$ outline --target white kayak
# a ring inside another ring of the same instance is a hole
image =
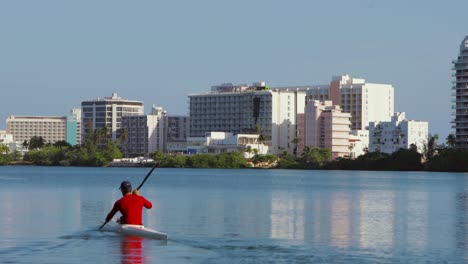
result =
[[[153,229],[147,228],[142,225],[136,225],[124,224],[122,225],[112,221],[108,223],[100,230],[105,231],[119,233],[125,235],[131,235],[159,240],[167,240],[167,234],[158,231]]]

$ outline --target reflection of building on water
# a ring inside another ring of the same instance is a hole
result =
[[[455,199],[456,199],[455,204],[455,224],[456,228],[455,231],[456,247],[458,252],[462,252],[459,254],[463,255],[464,259],[468,259],[468,191],[466,187],[468,184],[468,176],[456,178],[460,182],[456,185],[461,189],[457,193]]]
[[[426,248],[428,223],[428,199],[427,192],[408,192],[408,217],[407,226],[408,224],[407,232],[407,236],[408,246],[417,251],[421,251]]]
[[[330,232],[330,244],[339,247],[345,247],[350,246],[351,232],[350,216],[352,215],[350,211],[351,209],[351,202],[349,198],[349,194],[345,193],[336,193],[332,195],[331,204],[330,203],[331,208],[330,223],[331,227]]]
[[[15,241],[4,238],[23,236],[31,238],[31,227],[41,227],[36,229],[34,233],[39,235],[48,234],[65,225],[66,229],[73,229],[81,226],[81,208],[80,203],[81,199],[79,189],[68,189],[59,191],[55,190],[51,192],[49,189],[23,189],[25,190],[4,191],[0,192],[0,222],[2,227],[0,230],[0,237],[5,239],[2,242],[2,246],[14,246],[15,242],[11,245],[8,245],[9,241]],[[38,199],[29,199],[25,200],[24,196],[31,197],[41,197]],[[66,199],[57,199],[57,197],[66,197]],[[66,195],[59,193],[61,192],[66,193]]]
[[[456,214],[455,218],[456,224],[456,231],[460,231],[455,233],[456,241],[456,245],[457,251],[463,252],[464,258],[468,260],[468,192],[459,192],[456,196],[457,201],[456,202]],[[461,186],[467,186],[466,185]]]
[[[301,195],[299,200],[295,195],[287,192],[272,192],[271,209],[271,237],[274,238],[289,239],[304,240],[304,197]]]
[[[394,193],[387,191],[366,191],[361,195],[360,200],[360,246],[364,248],[390,248],[394,246],[393,235],[394,230],[393,219],[395,210],[394,203]]]

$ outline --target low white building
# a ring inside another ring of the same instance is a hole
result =
[[[22,142],[16,141],[14,141],[13,136],[13,135],[8,133],[4,130],[0,130],[0,145],[6,145],[9,149],[9,153],[13,153],[14,151],[18,151],[23,154],[28,151],[27,150],[27,149],[23,147],[23,146]]]
[[[370,122],[369,127],[369,152],[375,152],[377,151],[391,154],[401,148],[409,149],[411,144],[415,144],[417,146],[418,152],[422,153],[424,146],[428,140],[428,122],[424,121],[406,120],[404,112],[396,112],[389,122]]]
[[[204,137],[188,137],[187,142],[187,153],[192,154],[208,153],[213,154],[229,153],[230,152],[238,151],[243,153],[244,157],[248,158],[252,157],[254,153],[263,154],[267,154],[269,150],[269,147],[258,140],[260,135],[256,134],[241,134],[233,135],[233,133],[225,132],[207,132]],[[248,148],[252,151],[247,152]]]
[[[364,154],[365,154],[368,149],[369,145],[369,131],[367,130],[353,130],[350,132],[349,141],[350,157],[354,159]]]

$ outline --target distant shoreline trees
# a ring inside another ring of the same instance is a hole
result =
[[[437,145],[438,134],[430,137],[424,148],[424,153],[418,153],[417,148],[414,144],[408,149],[401,149],[391,154],[376,152],[368,152],[354,159],[348,158],[339,158],[331,161],[331,150],[324,148],[305,148],[301,157],[295,157],[285,152],[280,156],[268,154],[264,155],[256,153],[246,160],[241,152],[224,153],[216,155],[207,154],[183,155],[163,154],[160,150],[149,154],[151,158],[159,162],[159,167],[174,168],[265,168],[288,169],[352,170],[405,171],[430,171],[453,172],[468,172],[468,151],[456,149],[453,135],[449,135],[446,140],[447,144]],[[22,145],[29,146],[30,150],[22,157],[22,161],[29,164],[48,166],[108,166],[113,159],[123,158],[118,146],[121,142],[110,140],[106,131],[98,131],[89,134],[82,145],[72,146],[64,141],[59,141],[53,144],[46,144],[41,137],[33,137],[29,142],[25,141]],[[0,144],[0,165],[16,164],[21,161],[21,154],[17,152],[9,153],[8,147]],[[247,148],[245,152],[250,153],[254,151]]]

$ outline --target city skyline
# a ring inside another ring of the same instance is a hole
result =
[[[439,134],[441,143],[450,131],[450,101],[452,74],[452,60],[457,58],[460,43],[468,33],[464,27],[464,12],[468,7],[468,1],[452,1],[446,4],[435,1],[370,1],[328,1],[321,3],[298,1],[293,4],[280,1],[241,1],[222,3],[211,1],[200,3],[181,1],[165,3],[110,1],[67,3],[56,1],[27,2],[17,1],[0,3],[0,60],[0,89],[3,101],[0,105],[0,129],[6,129],[5,121],[8,115],[39,115],[66,116],[71,108],[79,108],[82,101],[108,96],[115,92],[123,98],[144,101],[146,114],[153,104],[164,107],[171,115],[188,115],[188,94],[208,92],[211,86],[226,82],[250,84],[257,81],[265,81],[270,87],[328,84],[334,75],[348,74],[375,83],[392,84],[395,88],[395,112],[405,112],[409,119],[428,121],[430,134]]]

